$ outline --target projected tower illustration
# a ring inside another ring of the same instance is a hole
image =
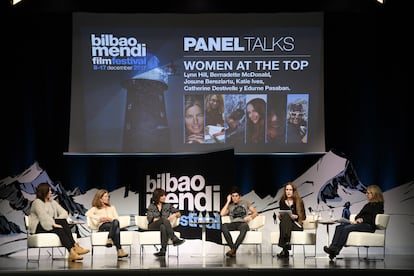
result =
[[[155,68],[139,73],[132,78],[124,81],[120,84],[127,90],[127,96],[123,137],[123,152],[133,153],[136,152],[168,152],[170,149],[170,135],[166,113],[164,92],[168,89],[168,74],[163,68],[155,67]]]

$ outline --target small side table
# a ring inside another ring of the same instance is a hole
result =
[[[68,223],[70,227],[73,231],[72,232],[76,233],[76,234],[78,238],[82,237],[80,235],[78,226],[82,224],[86,224],[85,223],[84,221],[71,221]]]
[[[198,225],[201,225],[202,231],[202,238],[201,236],[202,244],[202,253],[200,257],[206,257],[205,249],[206,237],[206,226],[209,225],[217,223],[217,221],[208,221],[202,220],[204,221],[196,221],[192,222]],[[198,257],[200,255],[198,255],[194,257]]]
[[[326,225],[327,240],[327,244],[325,245],[329,246],[330,242],[330,239],[329,226],[337,223],[336,221],[332,220],[320,220],[317,222],[323,225]]]

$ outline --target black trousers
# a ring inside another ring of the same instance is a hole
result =
[[[175,236],[174,231],[169,220],[166,218],[160,218],[159,220],[155,221],[154,221],[148,225],[148,230],[158,230],[160,231],[161,245],[161,249],[162,251],[166,251],[166,250],[169,238],[170,239],[175,242],[178,238]]]
[[[277,244],[285,250],[289,250],[290,246],[291,232],[294,231],[303,231],[303,228],[300,227],[295,224],[288,213],[282,213],[280,219],[279,227],[280,229],[279,243]]]
[[[54,233],[58,235],[61,242],[64,247],[70,252],[71,248],[74,246],[75,242],[74,238],[73,240],[72,232],[68,223],[66,219],[55,219],[55,223],[60,225],[63,227],[61,228],[53,228],[52,230],[48,231],[44,229],[43,228],[40,223],[38,224],[36,229],[36,233]]]
[[[120,238],[120,227],[119,220],[115,219],[113,219],[112,222],[106,222],[101,225],[98,230],[99,231],[101,232],[108,231],[108,239],[110,238],[112,239],[113,243],[117,249],[121,249]]]
[[[222,224],[222,232],[227,243],[230,248],[234,250],[237,250],[240,245],[243,241],[246,235],[247,231],[251,230],[250,229],[249,226],[247,222],[233,222],[229,223],[226,223]],[[240,231],[240,232],[235,242],[233,242],[230,232],[230,231],[234,231],[236,230]]]
[[[354,231],[361,232],[371,232],[371,233],[375,232],[375,228],[373,228],[370,224],[364,223],[358,223],[356,224],[340,224],[336,226],[335,231],[330,247],[331,249],[336,251],[339,255],[339,253],[345,244],[349,235],[349,233]]]

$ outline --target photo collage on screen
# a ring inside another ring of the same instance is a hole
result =
[[[264,94],[186,94],[184,97],[184,126],[185,138],[184,143],[189,144],[197,143],[204,144],[226,144],[235,146],[239,145],[254,144],[280,144],[299,143],[306,144],[308,135],[307,131],[308,127],[309,99],[309,94],[289,94],[285,95],[271,94],[272,95]]]

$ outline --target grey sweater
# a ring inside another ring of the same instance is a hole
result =
[[[67,212],[59,203],[52,199],[51,198],[48,202],[44,202],[39,199],[35,199],[32,203],[31,207],[31,211],[29,217],[30,221],[29,226],[29,233],[35,233],[39,222],[43,228],[48,231],[52,230],[55,223],[55,219],[61,218],[66,219],[69,217]]]

